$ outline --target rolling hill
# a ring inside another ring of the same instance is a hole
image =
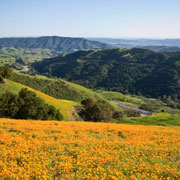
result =
[[[57,99],[69,100],[75,102],[79,104],[85,99],[90,98],[96,100],[106,101],[109,105],[114,107],[116,109],[122,111],[122,109],[112,102],[117,102],[121,104],[126,106],[138,108],[154,112],[163,112],[161,111],[172,113],[180,113],[179,109],[170,108],[167,103],[163,102],[158,99],[146,98],[142,96],[138,96],[127,94],[126,95],[118,92],[106,91],[99,90],[97,91],[91,90],[80,85],[66,81],[62,79],[54,78],[46,78],[48,77],[38,75],[34,76],[27,75],[20,73],[14,72],[14,74],[12,78],[11,79],[15,82],[19,83],[32,88],[53,97]]]
[[[33,62],[40,61],[45,58],[49,58],[57,56],[61,53],[59,52],[54,50],[44,49],[27,49],[21,48],[7,47],[3,47],[1,48],[0,49],[0,63],[1,65],[5,65],[12,68],[19,70],[23,69],[23,66]]]
[[[166,104],[159,100],[154,99],[150,99],[138,96],[125,95],[121,93],[108,91],[93,91],[76,84],[72,83],[59,79],[48,78],[43,76],[32,76],[14,72],[12,78],[14,81],[6,79],[3,83],[0,83],[0,96],[6,92],[10,92],[14,94],[18,94],[22,88],[26,88],[30,91],[34,92],[40,98],[44,100],[47,104],[51,105],[60,110],[63,116],[63,120],[67,121],[82,120],[78,113],[82,110],[81,102],[88,98],[93,99],[93,101],[97,103],[95,106],[99,104],[102,109],[101,110],[108,108],[107,110],[114,114],[115,112],[119,113],[120,117],[114,116],[108,122],[124,123],[133,124],[151,124],[158,125],[156,124],[165,125],[179,125],[179,115],[172,115],[179,113],[179,110],[170,108]],[[143,108],[143,106],[150,107],[153,112],[167,112],[172,114],[163,113],[147,117],[136,117],[137,115],[133,113],[133,108]],[[128,108],[124,109],[116,105],[118,103],[128,106]],[[90,114],[93,115],[93,113]]]
[[[141,48],[146,49],[158,52],[175,52],[180,51],[180,47],[166,46],[141,46],[143,47],[138,47]]]
[[[159,98],[157,97],[165,98],[170,97],[176,100],[180,99],[180,52],[169,52],[163,53],[155,52],[148,50],[135,48],[133,49],[117,49],[99,50],[95,50],[79,51],[65,55],[49,59],[39,62],[32,64],[32,67],[41,74],[63,78],[67,79],[69,81],[77,83],[89,88],[103,89],[108,90],[117,91],[125,93],[129,92],[131,94],[141,94],[148,97]]]
[[[49,49],[59,51],[63,53],[65,53],[83,49],[102,49],[109,48],[112,46],[107,44],[94,41],[92,41],[82,38],[72,38],[68,37],[48,36],[44,36],[42,37],[28,37],[20,38],[22,37],[16,38],[0,38],[0,47],[6,47],[25,48],[35,49],[39,48],[44,49]]]
[[[66,120],[70,120],[74,117],[72,117],[73,107],[79,104],[73,101],[70,101],[61,99],[57,99],[41,92],[39,91],[22,84],[9,80],[6,80],[6,84],[4,85],[0,84],[0,94],[1,96],[3,92],[8,91],[14,94],[18,94],[22,88],[26,88],[31,91],[36,93],[37,96],[44,100],[47,104],[51,105],[60,110],[60,111],[63,115],[63,120],[68,121]]]

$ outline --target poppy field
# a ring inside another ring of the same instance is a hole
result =
[[[180,179],[180,127],[147,126],[141,125],[133,125],[102,123],[74,122],[44,121],[28,121],[22,120],[0,119],[0,179],[8,180],[25,179],[33,180],[38,179],[48,180],[55,179],[64,180],[68,179],[73,180],[89,179],[94,180],[117,180],[121,179],[126,180],[156,179],[160,180],[167,179],[167,180]]]

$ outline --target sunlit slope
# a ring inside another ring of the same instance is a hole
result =
[[[131,125],[103,123],[71,122],[47,121],[36,121],[0,119],[0,150],[1,154],[0,159],[0,179],[40,179],[44,180],[51,179],[79,179],[77,180],[88,179],[99,180],[99,179],[118,180],[153,179],[167,179],[171,180],[176,179],[180,179],[180,127],[165,127],[153,126]]]
[[[72,83],[66,81],[61,79],[53,78],[48,78],[44,76],[38,76],[40,75],[33,76],[27,75],[20,73],[16,73],[18,72],[14,73],[12,80],[18,83],[23,84],[37,90],[56,98],[61,99],[65,99],[80,102],[85,99],[90,97],[95,98],[96,98],[96,93],[95,93],[89,89],[86,88],[82,86]]]
[[[78,104],[72,101],[64,100],[57,99],[47,95],[41,92],[24,85],[14,82],[17,85],[23,88],[27,88],[29,90],[34,92],[40,97],[46,101],[48,103],[54,106],[59,109],[60,109],[60,110],[63,115],[63,119],[66,120],[71,120],[71,115],[73,106],[77,105]]]

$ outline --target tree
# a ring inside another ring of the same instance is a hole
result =
[[[94,105],[95,102],[94,101],[92,98],[88,98],[84,100],[81,102],[82,106],[83,104],[85,108],[88,108]]]
[[[111,120],[114,109],[110,107],[110,105],[104,101],[100,101],[100,100],[95,102],[95,101],[90,98],[89,98],[82,101],[81,104],[83,104],[85,108],[80,112],[80,116],[86,121],[101,122],[109,122]]]
[[[7,78],[8,79],[12,77],[13,73],[12,69],[9,68],[4,66],[0,66],[0,76],[3,78]]]
[[[47,104],[41,99],[38,97],[37,97],[35,93],[27,90],[28,89],[21,89],[21,90],[18,95],[13,94],[9,92],[5,92],[0,98],[0,117],[5,117],[19,119],[33,119],[38,120],[36,119],[43,120],[62,120],[63,117],[61,113],[55,108],[54,107]]]
[[[19,101],[18,96],[13,94],[9,92],[7,92],[1,96],[0,99],[0,117],[15,118],[15,117],[19,110]]]
[[[115,111],[112,116],[113,119],[118,119],[123,118],[123,114],[124,116],[123,112],[119,111]]]

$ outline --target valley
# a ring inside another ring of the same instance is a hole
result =
[[[180,180],[180,25],[179,21],[180,13],[180,0],[153,0],[149,1],[137,0],[133,1],[117,0],[105,0],[101,1],[93,0],[52,0],[32,0],[28,1],[22,0],[5,0],[0,3],[0,128],[0,180]]]

